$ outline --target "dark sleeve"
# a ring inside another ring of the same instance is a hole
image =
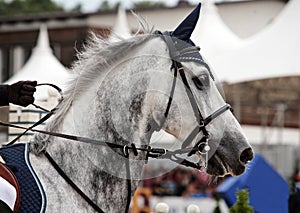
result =
[[[13,212],[8,205],[1,200],[0,201],[0,212],[3,213],[13,213]]]
[[[0,85],[0,106],[5,106],[9,104],[8,99],[8,85]]]

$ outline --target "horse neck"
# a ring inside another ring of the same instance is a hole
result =
[[[106,212],[123,212],[126,205],[126,199],[123,198],[128,196],[126,177],[127,176],[125,162],[123,157],[116,153],[121,153],[121,150],[113,150],[109,147],[89,144],[72,141],[64,140],[56,138],[49,145],[47,150],[54,159],[66,173],[84,192],[89,198],[96,202],[98,206]],[[99,88],[91,86],[91,88],[76,101],[74,101],[68,112],[62,122],[60,127],[56,131],[103,141],[107,141],[113,143],[124,143],[115,132],[110,123],[110,116],[104,116],[107,112],[105,107],[99,107],[101,101],[94,98]],[[131,175],[137,178],[142,168],[136,165],[131,165]],[[132,181],[132,192],[137,187],[138,181]],[[108,198],[114,202],[107,202]],[[100,116],[99,120],[94,118]]]
[[[148,85],[150,79],[145,70],[149,69],[150,64],[144,63],[142,58],[134,56],[133,64],[129,63],[127,59],[122,61],[120,66],[116,65],[113,71],[107,70],[91,83],[88,90],[84,91],[78,98],[73,101],[64,117],[61,121],[59,127],[55,131],[109,142],[118,144],[133,143],[140,147],[143,144],[148,144],[150,139],[145,133],[147,116],[141,119],[143,111],[142,107],[144,102]],[[106,146],[101,146],[71,141],[56,138],[48,145],[47,150],[67,174],[80,188],[84,188],[90,198],[94,200],[105,210],[109,212],[117,211],[124,208],[126,200],[120,198],[127,196],[127,192],[126,179],[127,175],[125,162],[127,161],[123,156],[123,150],[114,150]],[[141,153],[134,159],[139,161],[130,162],[131,177],[134,177],[137,181],[132,181],[132,192],[137,186],[138,181],[141,177],[141,173],[144,163],[145,153]],[[109,196],[114,202],[109,203],[105,202]],[[130,158],[134,158],[131,152]],[[87,175],[78,175],[78,173]],[[154,59],[151,63],[155,63]]]
[[[110,98],[113,92],[107,90],[104,88],[111,88],[111,85],[98,83],[103,81],[103,76],[106,76],[108,71],[102,71],[101,75],[90,84],[88,89],[85,91],[73,101],[60,123],[54,131],[97,140],[117,144],[124,144],[133,141],[134,130],[131,128],[122,126],[129,126],[128,122],[121,122],[112,117],[115,116],[122,119],[122,107],[115,107]],[[105,158],[110,155],[107,152],[107,147],[71,141],[67,141],[59,138],[55,138],[55,141],[51,142],[47,149],[50,153],[59,151],[59,153],[64,153],[64,155],[74,156],[81,155],[81,159],[88,158],[97,167],[102,168],[103,161],[99,160],[99,153],[101,153],[101,157]],[[117,126],[118,122],[122,124],[121,126]],[[58,150],[57,146],[61,147]]]

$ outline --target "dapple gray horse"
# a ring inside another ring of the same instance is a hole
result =
[[[200,9],[200,4],[175,31],[164,33],[151,33],[135,36],[129,39],[111,43],[106,40],[93,36],[90,42],[83,52],[79,54],[79,59],[74,65],[73,71],[76,75],[65,92],[63,101],[59,104],[53,117],[46,125],[45,130],[52,132],[58,132],[122,145],[134,143],[136,147],[147,147],[153,132],[162,129],[174,136],[181,142],[190,140],[186,147],[193,147],[200,140],[199,151],[192,153],[202,161],[208,160],[207,173],[216,176],[223,176],[227,174],[239,175],[244,172],[247,162],[253,158],[253,152],[245,137],[239,124],[231,112],[223,107],[226,104],[218,90],[208,66],[201,56],[198,49],[189,38],[196,24]],[[35,135],[30,147],[30,160],[45,189],[47,197],[47,212],[92,212],[97,211],[88,204],[58,173],[43,154],[45,150],[73,182],[91,200],[105,212],[127,212],[128,202],[137,187],[142,176],[143,167],[148,153],[140,150],[137,156],[125,146],[123,150],[90,143],[83,143],[39,133]],[[191,137],[192,129],[198,129],[197,134]],[[208,122],[203,126],[203,122],[208,116],[212,122]],[[200,147],[202,141],[205,145],[205,153]],[[181,77],[174,75],[174,71],[180,71]],[[130,164],[126,164],[128,156]],[[131,179],[129,186],[127,178]],[[205,135],[205,140],[200,141]]]

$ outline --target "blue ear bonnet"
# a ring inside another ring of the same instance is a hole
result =
[[[196,26],[200,14],[201,4],[200,2],[197,7],[184,19],[174,31],[168,31],[163,33],[159,31],[155,31],[155,34],[161,37],[166,43],[169,49],[170,57],[174,60],[180,62],[191,61],[199,63],[205,65],[210,72],[210,68],[204,60],[200,53],[200,48],[196,46],[190,38],[192,33]],[[210,73],[213,79],[214,79],[213,75]]]
[[[200,53],[200,48],[195,45],[191,39],[189,39],[186,41],[180,39],[173,35],[172,36],[172,32],[166,32],[162,33],[159,31],[155,31],[155,34],[161,36],[166,43],[167,43],[170,53],[170,55],[172,59],[180,62],[189,61],[193,61],[199,63],[205,63]]]

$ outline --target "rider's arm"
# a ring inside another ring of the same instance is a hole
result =
[[[9,101],[8,100],[8,85],[0,85],[0,106],[4,106],[8,105]]]
[[[8,103],[11,103],[25,107],[34,102],[34,98],[33,95],[36,90],[37,81],[20,81],[10,85],[0,85],[0,106],[8,105]]]

